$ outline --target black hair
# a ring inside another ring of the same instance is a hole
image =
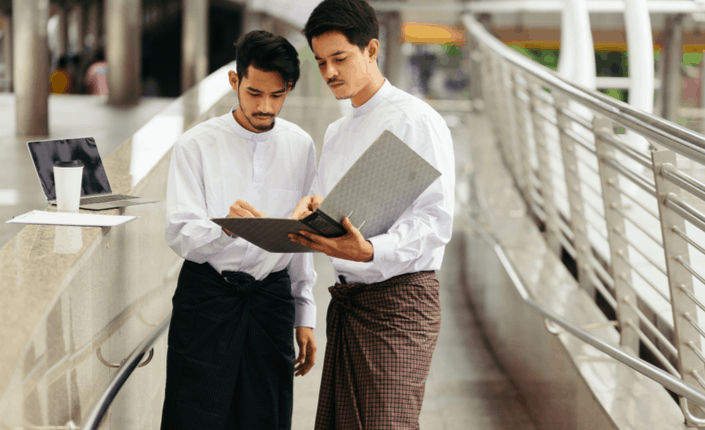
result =
[[[266,72],[278,72],[286,84],[293,89],[300,76],[300,64],[297,51],[287,39],[262,30],[256,30],[243,35],[236,44],[236,70],[240,81],[247,76],[249,65]]]
[[[303,31],[310,47],[312,48],[312,39],[328,32],[337,31],[345,35],[349,43],[357,45],[362,52],[371,40],[379,38],[379,24],[375,10],[364,0],[324,0],[312,11]]]

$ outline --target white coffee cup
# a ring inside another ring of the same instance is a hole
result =
[[[80,160],[65,162],[56,162],[53,169],[56,189],[57,211],[78,211],[80,201],[82,180],[83,165]]]

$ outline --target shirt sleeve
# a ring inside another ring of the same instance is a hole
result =
[[[288,271],[290,276],[292,288],[292,293],[295,303],[295,327],[309,327],[314,328],[316,320],[316,306],[313,295],[313,287],[317,279],[317,275],[314,269],[313,258],[312,253],[294,253],[292,258],[288,266]],[[302,189],[304,193],[301,197],[310,195],[311,190],[315,189],[315,184],[317,179],[316,170],[316,157],[315,146],[311,140],[307,159],[304,183]]]
[[[318,277],[314,269],[313,253],[295,253],[287,267],[291,282],[292,295],[294,299],[295,307],[295,327],[308,327],[315,328],[316,316],[317,311],[312,289]]]
[[[177,254],[186,259],[201,264],[208,261],[210,257],[222,251],[232,240],[218,225],[210,221],[208,216],[201,159],[200,155],[190,149],[182,142],[178,142],[173,149],[167,185],[165,238],[167,243]]]
[[[454,209],[455,163],[451,136],[446,124],[439,124],[434,127],[427,125],[419,125],[410,127],[398,134],[404,142],[441,172],[441,176],[424,191],[400,217],[386,233],[370,238],[374,251],[373,262],[381,262],[383,266],[393,267],[399,265],[404,265],[439,247],[446,245],[450,240],[452,233],[452,225]]]

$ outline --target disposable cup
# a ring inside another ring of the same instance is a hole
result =
[[[54,164],[54,174],[56,190],[57,211],[78,211],[81,194],[83,164],[79,161],[70,161],[68,162],[58,162]]]

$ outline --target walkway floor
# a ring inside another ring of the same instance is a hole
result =
[[[4,245],[24,227],[22,225],[5,224],[6,220],[31,210],[46,208],[47,204],[26,147],[26,141],[91,136],[95,138],[102,158],[106,158],[114,149],[130,137],[160,111],[164,109],[174,99],[156,98],[143,98],[137,106],[126,108],[117,108],[107,105],[105,97],[99,96],[55,95],[49,97],[50,137],[15,136],[15,100],[12,94],[0,93],[0,248]]]

